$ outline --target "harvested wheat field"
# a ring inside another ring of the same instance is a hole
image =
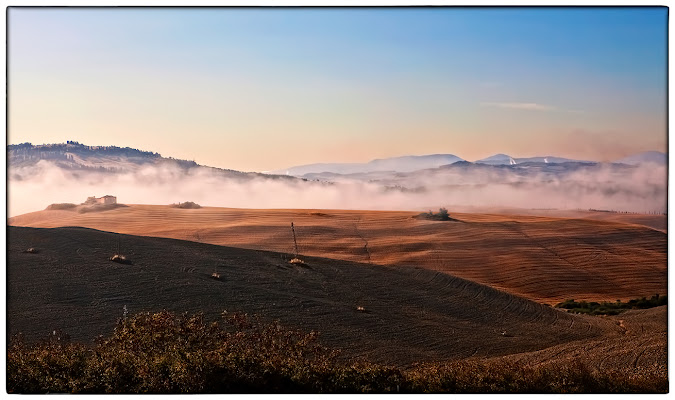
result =
[[[107,211],[84,213],[69,210],[47,210],[9,218],[9,224],[16,226],[45,227],[79,226],[128,234],[171,238],[290,254],[295,251],[289,223],[295,223],[299,252],[304,255],[389,266],[415,266],[446,273],[540,302],[552,304],[568,299],[595,301],[613,301],[667,293],[667,233],[638,224],[636,215],[612,214],[613,221],[602,221],[597,219],[487,214],[451,213],[458,221],[431,221],[416,219],[414,212],[397,212],[326,210],[262,210],[221,208],[179,209],[166,206],[133,205]],[[655,224],[660,216],[644,216],[642,220]]]
[[[54,330],[61,330],[77,341],[91,341],[100,334],[108,334],[125,311],[131,314],[144,311],[204,312],[208,318],[217,318],[223,310],[252,313],[267,319],[279,319],[284,326],[321,332],[321,342],[331,347],[342,349],[346,356],[364,357],[377,362],[401,365],[425,361],[461,359],[472,357],[486,358],[542,350],[553,346],[572,345],[623,336],[623,328],[611,319],[571,314],[472,282],[430,270],[405,267],[385,267],[324,258],[303,257],[304,265],[292,265],[278,253],[242,249],[169,239],[121,235],[82,228],[43,229],[8,227],[8,324],[10,336],[22,332],[29,340],[45,336]],[[117,249],[119,239],[119,249],[133,264],[127,265],[111,262],[109,258]],[[37,253],[25,253],[27,247],[38,249]],[[216,270],[220,279],[211,278]]]

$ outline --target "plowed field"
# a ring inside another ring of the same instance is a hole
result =
[[[620,214],[612,215],[613,221],[573,218],[451,213],[458,221],[447,222],[419,220],[410,212],[347,211],[325,210],[258,210],[221,208],[179,209],[163,206],[133,205],[108,211],[85,213],[74,211],[41,211],[11,218],[9,224],[19,226],[46,227],[79,226],[128,234],[172,238],[290,254],[295,251],[289,223],[295,223],[299,252],[303,255],[390,266],[415,266],[446,273],[540,302],[551,304],[570,298],[593,301],[612,301],[667,293],[667,233],[635,223],[638,217],[629,215],[624,224]],[[650,216],[645,221],[654,222]]]
[[[377,362],[405,365],[415,362],[479,357],[484,358],[541,350],[551,347],[621,336],[624,329],[611,320],[595,317],[574,315],[466,280],[431,270],[392,266],[387,267],[322,258],[305,257],[306,265],[291,265],[277,253],[233,248],[179,240],[121,235],[81,228],[42,229],[10,227],[8,231],[8,325],[10,334],[22,332],[30,339],[36,339],[56,329],[62,330],[78,341],[92,340],[99,334],[108,335],[126,308],[128,313],[147,311],[204,312],[208,318],[217,318],[223,310],[253,313],[268,319],[279,319],[284,326],[319,331],[324,344],[343,349],[345,355],[366,357]],[[132,265],[115,264],[107,259],[116,251],[118,241],[123,253],[133,261]],[[220,273],[220,280],[210,278],[213,271]],[[30,247],[37,249],[38,253],[23,252]]]
[[[633,376],[651,374],[667,377],[667,306],[644,310],[631,310],[616,316],[604,318],[622,328],[619,332],[611,331],[603,338],[577,342],[573,345],[563,344],[540,351],[507,356],[507,359],[523,361],[529,364],[544,364],[555,363],[564,364],[576,359],[581,360],[590,367],[599,370],[606,370],[623,371]]]

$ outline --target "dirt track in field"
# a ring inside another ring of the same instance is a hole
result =
[[[416,266],[450,274],[540,302],[551,304],[570,298],[593,301],[612,301],[667,293],[667,233],[643,225],[659,226],[666,217],[597,213],[588,214],[597,219],[507,215],[503,214],[452,214],[459,222],[424,221],[413,218],[416,213],[398,212],[315,210],[255,210],[222,208],[178,209],[167,206],[133,205],[108,211],[82,214],[74,211],[41,211],[11,218],[9,224],[19,226],[47,227],[78,226],[129,234],[172,238],[290,254],[294,251],[290,222],[295,223],[300,254],[381,265]],[[577,211],[572,216],[585,215]]]
[[[279,319],[285,326],[321,332],[322,343],[343,350],[345,355],[365,357],[378,362],[405,365],[415,362],[476,357],[485,358],[541,350],[554,346],[621,335],[623,329],[611,320],[573,315],[472,282],[434,271],[405,267],[384,267],[338,260],[307,257],[305,266],[291,265],[277,253],[225,247],[178,240],[120,235],[81,228],[42,229],[10,227],[8,231],[8,323],[10,335],[23,332],[29,340],[45,336],[54,329],[61,329],[77,341],[93,340],[98,334],[109,335],[125,306],[129,313],[167,309],[176,312],[204,312],[208,318],[217,318],[223,310],[247,312],[269,319]],[[116,264],[107,259],[116,251],[118,239],[123,253],[133,260],[133,265]],[[35,254],[22,252],[32,246],[40,252]],[[210,278],[213,271],[220,273],[220,281]],[[365,308],[365,312],[356,311],[359,306]]]

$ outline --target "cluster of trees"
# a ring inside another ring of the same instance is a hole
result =
[[[132,157],[139,157],[158,158],[162,156],[158,153],[127,147],[122,148],[115,146],[89,146],[83,145],[75,141],[67,141],[66,143],[54,144],[33,145],[30,143],[24,143],[16,145],[8,145],[8,151],[10,155],[18,155],[20,154],[36,156],[40,158],[66,158],[65,153],[73,153],[87,155],[91,154],[95,152],[106,155],[110,155]]]

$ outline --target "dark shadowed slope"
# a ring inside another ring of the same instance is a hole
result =
[[[343,349],[346,355],[365,356],[374,361],[401,364],[438,359],[455,359],[473,356],[486,357],[533,351],[576,340],[597,338],[620,329],[614,323],[598,318],[571,315],[485,286],[430,270],[401,267],[383,267],[322,258],[306,257],[307,266],[290,265],[278,253],[225,247],[178,240],[121,235],[82,228],[41,229],[8,227],[8,322],[10,335],[21,331],[29,338],[35,338],[60,328],[77,340],[90,340],[99,334],[109,334],[126,306],[129,313],[160,310],[202,312],[213,319],[224,310],[254,313],[269,319],[279,319],[286,326],[320,331],[325,345]],[[121,252],[133,260],[133,265],[116,264],[108,260],[118,247],[118,237]],[[220,281],[210,278],[215,269],[221,275]],[[39,253],[23,253],[32,246]]]

